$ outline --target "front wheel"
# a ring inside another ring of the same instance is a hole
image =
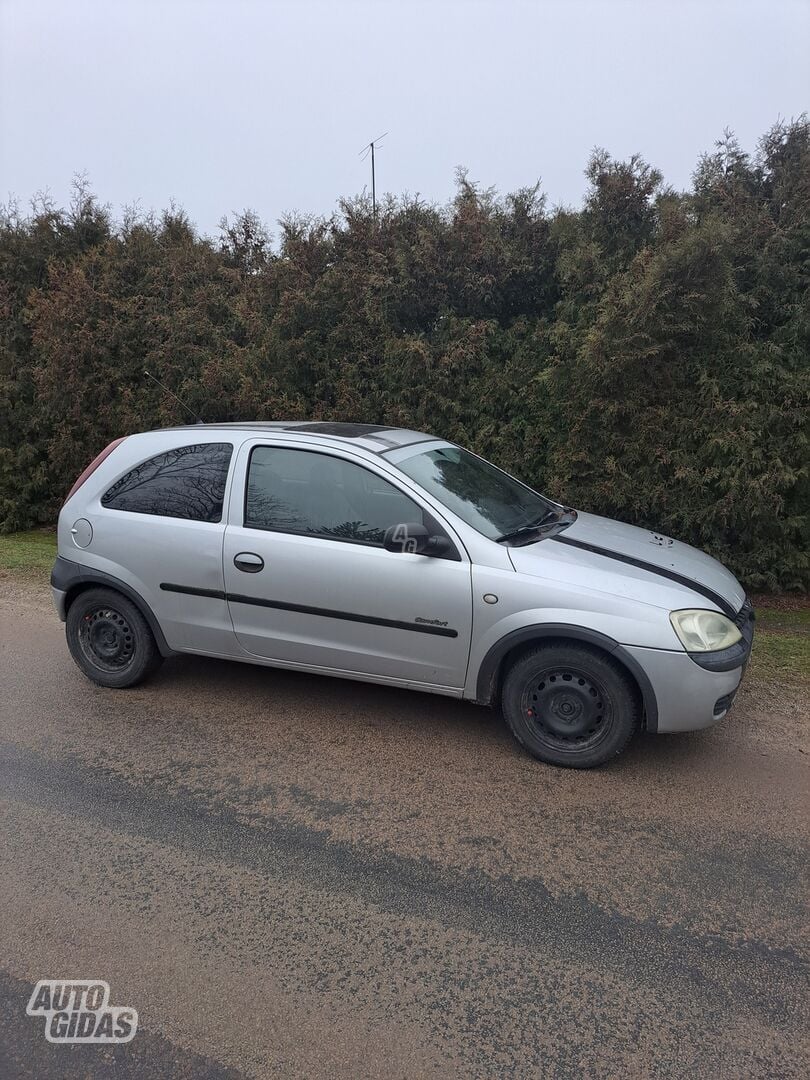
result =
[[[510,668],[503,683],[502,706],[504,717],[515,738],[532,755],[545,762],[564,767],[589,768],[601,765],[622,752],[638,726],[640,710],[635,689],[623,669],[607,655],[586,646],[549,643],[522,655]]]
[[[106,588],[94,588],[80,594],[69,606],[66,623],[66,637],[71,654],[79,667],[91,680],[99,685],[112,688],[126,688],[141,682],[159,666],[162,659],[151,631],[142,614],[132,602],[115,590]]]

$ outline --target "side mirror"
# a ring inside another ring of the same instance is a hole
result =
[[[450,548],[450,543],[446,537],[430,534],[429,530],[421,523],[402,523],[389,527],[384,536],[383,545],[386,550],[399,553],[406,552],[431,556],[439,556],[445,554]]]

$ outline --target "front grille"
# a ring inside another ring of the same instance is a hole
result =
[[[746,597],[740,611],[734,616],[733,621],[741,631],[745,629],[748,624],[755,618],[753,604],[750,598]]]

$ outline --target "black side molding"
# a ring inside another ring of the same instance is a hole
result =
[[[111,575],[73,562],[58,555],[54,564],[51,575],[51,587],[67,594],[67,602],[68,606],[77,592],[90,585],[97,585],[109,587],[123,594],[137,606],[146,620],[154,636],[161,655],[167,657],[174,654],[167,643],[162,630],[152,610],[142,597],[128,585]]]
[[[623,554],[616,552],[564,535],[553,535],[548,539],[597,554],[641,569],[679,583],[704,596],[715,604],[729,617],[733,619],[736,613],[732,605],[716,592],[691,578],[669,569]]]
[[[224,600],[233,603],[262,607],[379,626],[406,630],[431,635],[455,638],[459,635],[455,629],[427,624],[393,620],[344,611],[296,604],[240,594],[227,593],[216,590],[204,589],[164,582],[160,584],[160,589],[165,591]]]
[[[229,602],[269,608],[384,627],[443,637],[455,638],[459,635],[455,629],[427,624],[421,624],[387,619],[333,609],[328,609],[259,598],[245,595],[228,593],[226,597]]]
[[[187,586],[167,583],[161,583],[159,588],[163,591],[195,596],[205,597],[222,600],[226,600],[226,595],[224,591]]]
[[[476,688],[476,701],[482,704],[492,704],[497,688],[497,677],[500,663],[509,651],[519,645],[544,638],[566,638],[578,640],[596,646],[612,655],[625,666],[635,679],[640,689],[646,720],[645,729],[654,734],[658,728],[658,708],[654,689],[648,677],[641,666],[632,655],[625,650],[621,644],[608,636],[588,628],[566,624],[544,623],[524,627],[507,634],[494,645],[486,655],[479,670]]]

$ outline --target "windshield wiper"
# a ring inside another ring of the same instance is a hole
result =
[[[532,522],[528,523],[502,535],[496,538],[496,542],[503,542],[519,538],[521,536],[534,533],[540,530],[545,524],[558,521],[565,511],[563,510],[551,509]]]

